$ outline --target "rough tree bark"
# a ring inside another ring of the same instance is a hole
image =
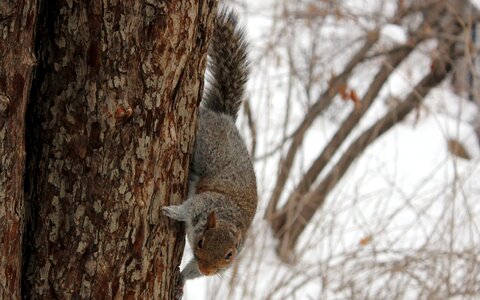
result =
[[[195,129],[195,115],[202,89],[208,43],[216,10],[216,0],[141,1],[91,0],[45,1],[39,3],[36,51],[38,62],[27,113],[27,147],[26,198],[31,215],[25,232],[23,293],[25,298],[42,299],[170,299],[179,274],[178,267],[183,251],[183,233],[179,225],[161,216],[160,206],[181,202],[185,192],[190,152]]]
[[[0,299],[20,298],[21,254],[21,243],[23,231],[24,207],[23,173],[25,160],[25,145],[24,138],[25,126],[24,119],[31,82],[31,76],[35,60],[33,54],[34,38],[33,34],[36,14],[36,1],[0,1]]]

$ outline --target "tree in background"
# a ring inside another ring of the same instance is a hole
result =
[[[399,5],[396,12],[388,23],[396,23],[400,24],[414,14],[420,14],[424,17],[419,25],[411,30],[405,43],[397,45],[385,52],[373,54],[382,57],[381,66],[361,98],[355,90],[350,88],[348,81],[354,69],[370,57],[372,49],[378,41],[379,34],[378,30],[369,31],[363,39],[364,43],[347,64],[341,73],[332,77],[327,88],[318,98],[292,136],[286,155],[281,160],[279,167],[279,174],[270,199],[265,217],[270,221],[274,233],[280,240],[278,251],[282,258],[287,259],[297,240],[317,210],[321,209],[326,197],[341,179],[355,159],[373,142],[419,106],[426,95],[444,80],[451,70],[453,62],[464,53],[459,50],[466,27],[458,21],[471,19],[472,15],[467,16],[465,7],[468,1],[460,1],[456,3],[449,1],[427,1],[412,4],[408,6]],[[316,185],[315,181],[377,98],[383,86],[394,72],[409,55],[427,39],[435,40],[437,44],[435,54],[431,62],[430,71],[413,87],[409,93],[388,111],[376,122],[352,141],[337,161]],[[336,95],[353,102],[357,105],[350,113],[289,195],[283,205],[278,204],[294,160],[306,132],[317,117],[329,106]]]
[[[264,221],[258,220],[250,241],[245,247],[244,261],[229,278],[230,289],[223,288],[224,283],[210,285],[209,295],[216,294],[216,299],[440,299],[452,297],[467,298],[476,296],[480,287],[478,193],[478,164],[468,152],[464,137],[473,136],[472,114],[478,113],[478,106],[452,93],[450,82],[454,70],[461,61],[468,67],[473,81],[478,81],[478,70],[473,63],[479,50],[472,40],[472,31],[480,16],[478,10],[468,1],[440,0],[416,1],[401,0],[381,1],[278,1],[261,5],[248,1],[236,1],[257,24],[269,23],[269,27],[261,33],[251,30],[257,37],[251,90],[252,98],[244,110],[245,133],[250,133],[251,150],[256,159]],[[426,154],[422,148],[437,138],[409,141],[399,140],[399,132],[424,130],[426,122],[444,135],[444,148]],[[443,160],[425,168],[419,158],[437,157],[444,149],[447,154]],[[405,174],[400,156],[420,165]],[[454,127],[453,133],[443,127]],[[389,162],[383,156],[392,158]]]

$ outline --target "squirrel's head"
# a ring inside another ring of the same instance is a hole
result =
[[[208,216],[206,225],[203,233],[195,242],[193,252],[198,264],[199,271],[204,275],[213,275],[229,266],[234,260],[237,254],[240,235],[232,233],[231,229],[221,226],[217,222],[216,217],[214,212],[211,212]]]

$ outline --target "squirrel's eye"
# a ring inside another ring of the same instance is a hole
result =
[[[202,239],[199,240],[198,244],[198,248],[202,249],[204,241],[203,237]]]
[[[230,260],[233,254],[232,255],[232,251],[230,251],[226,254],[225,259],[226,260],[228,260],[226,261]]]

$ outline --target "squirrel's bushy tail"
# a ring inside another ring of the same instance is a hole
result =
[[[229,115],[236,119],[241,104],[244,97],[245,89],[249,73],[249,69],[247,55],[247,50],[248,46],[244,38],[244,34],[243,29],[239,28],[237,15],[232,11],[224,7],[220,11],[217,16],[215,28],[209,50],[209,59],[207,79],[207,84],[203,100],[204,105],[211,110]]]

